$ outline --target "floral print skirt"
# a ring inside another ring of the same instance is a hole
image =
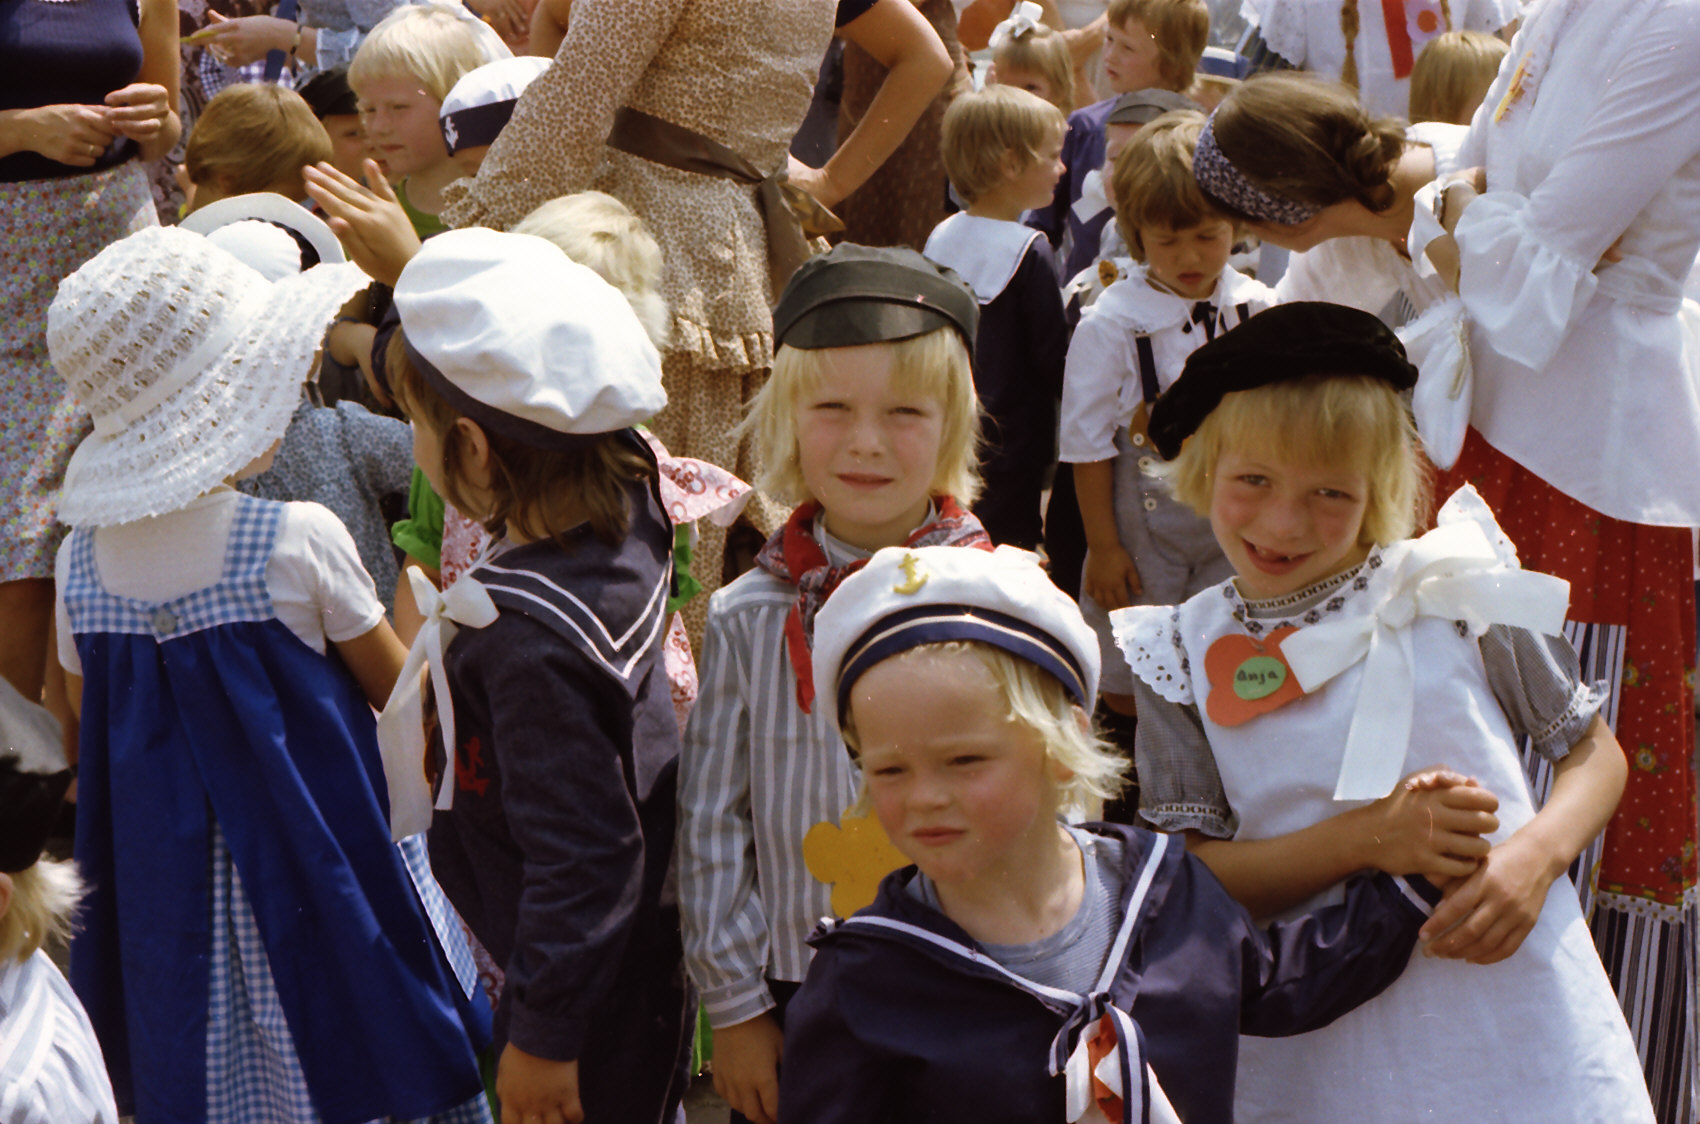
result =
[[[72,452],[91,426],[49,361],[45,332],[47,311],[59,282],[110,243],[157,222],[146,175],[139,162],[131,161],[116,168],[55,179],[0,183],[0,582],[53,577],[55,553],[65,530],[53,519],[58,491]]]

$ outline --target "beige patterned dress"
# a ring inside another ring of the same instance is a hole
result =
[[[834,32],[834,0],[576,0],[567,37],[552,67],[529,87],[474,180],[451,185],[442,217],[454,227],[481,225],[504,229],[550,198],[591,187],[615,195],[648,223],[666,258],[663,291],[673,315],[664,373],[670,403],[651,427],[673,453],[711,461],[750,481],[757,476],[750,452],[729,432],[771,365],[773,351],[766,241],[753,186],[666,167],[604,146],[617,109],[625,105],[699,132],[734,149],[765,173],[783,167],[791,138],[807,111],[820,62]],[[710,589],[718,586],[724,531],[704,524],[696,575]],[[764,533],[773,530],[783,513],[758,502],[748,511]]]

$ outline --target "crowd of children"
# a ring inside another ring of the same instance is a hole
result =
[[[943,115],[938,192],[953,212],[918,247],[824,246],[787,221],[820,171],[745,175],[722,140],[631,108],[614,122],[613,158],[760,199],[762,228],[804,259],[792,269],[734,230],[739,262],[772,265],[771,364],[712,449],[747,450],[750,472],[670,454],[657,438],[709,369],[667,358],[687,322],[670,309],[651,198],[605,168],[501,230],[456,223],[481,185],[509,209],[523,159],[503,127],[578,52],[602,0],[538,6],[560,58],[516,57],[457,0],[424,0],[377,20],[343,66],[225,88],[203,106],[183,149],[181,221],[116,239],[61,281],[45,318],[46,351],[92,428],[64,470],[47,710],[0,679],[0,1124],[683,1122],[686,1093],[705,1070],[735,1122],[1103,1120],[1163,1124],[1453,1120],[1700,1124],[1692,882],[1657,989],[1625,990],[1611,927],[1590,923],[1593,863],[1634,769],[1665,752],[1614,736],[1615,694],[1572,616],[1572,584],[1521,565],[1508,520],[1467,484],[1441,495],[1434,470],[1459,456],[1429,422],[1470,376],[1452,188],[1481,123],[1510,110],[1548,41],[1506,46],[1514,2],[1245,0],[1247,54],[1340,77],[1248,76],[1249,59],[1212,43],[1207,0],[1107,0],[1100,89],[1048,3],[1009,3]],[[753,500],[788,516],[705,570],[697,520],[729,528]],[[839,0],[839,20],[910,18],[908,0]]]

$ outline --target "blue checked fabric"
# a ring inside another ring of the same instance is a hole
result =
[[[266,565],[271,555],[284,512],[284,505],[243,496],[239,500],[228,538],[223,576],[219,582],[179,598],[161,602],[138,601],[110,594],[101,586],[95,562],[93,528],[80,528],[71,533],[72,552],[65,601],[74,633],[149,634],[161,641],[226,623],[267,620],[275,616],[265,578]]]

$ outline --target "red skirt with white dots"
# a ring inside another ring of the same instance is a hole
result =
[[[1570,623],[1566,630],[1582,658],[1584,678],[1607,681],[1613,689],[1605,714],[1629,760],[1628,786],[1599,847],[1574,869],[1604,965],[1612,978],[1646,1065],[1649,1084],[1661,1122],[1686,1124],[1696,1118],[1697,1005],[1696,808],[1694,761],[1695,567],[1693,534],[1689,529],[1645,526],[1612,519],[1570,498],[1492,447],[1472,428],[1458,463],[1438,480],[1437,494],[1444,497],[1465,483],[1475,485],[1515,544],[1523,567],[1564,577],[1571,585]],[[1551,780],[1532,769],[1538,790]]]

